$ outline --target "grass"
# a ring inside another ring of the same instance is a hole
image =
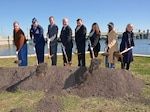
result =
[[[54,96],[63,104],[64,108],[61,112],[150,112],[150,105],[146,105],[138,102],[132,102],[126,101],[121,98],[113,99],[108,99],[101,97],[99,97],[81,98],[77,96],[68,95],[66,96]],[[42,92],[34,92],[19,91],[12,93],[8,92],[4,92],[0,93],[0,112],[9,112],[11,109],[16,108],[23,108],[28,112],[35,112],[34,108],[38,101],[44,97],[44,93]],[[150,100],[150,58],[148,57],[134,57],[134,62],[131,63],[131,72],[145,83],[145,86],[141,94],[146,98]],[[14,59],[15,58],[9,58],[7,59],[3,58],[5,59],[0,59],[0,67],[16,67],[18,66],[13,63]],[[28,65],[30,66],[34,66],[36,64],[35,59],[35,57],[29,57],[28,61]],[[61,66],[63,65],[62,56],[58,56],[58,59],[57,66]],[[73,61],[72,66],[77,66],[77,56],[73,54]],[[87,54],[86,57],[86,65],[88,66],[90,65],[90,61],[89,54]],[[47,65],[50,66],[51,61],[46,58],[48,57],[45,57],[45,62],[49,64]],[[116,68],[120,68],[120,64],[118,61],[116,64]],[[103,58],[100,54],[99,57],[100,58],[104,61],[104,56]],[[101,67],[104,68],[104,63],[102,63]]]
[[[13,93],[9,92],[4,92],[0,93],[0,112],[8,112],[12,109],[17,108],[25,108],[27,110],[35,107],[35,105],[40,99],[44,97],[44,93],[40,92],[31,92],[21,91],[17,91]]]
[[[149,71],[150,67],[150,58],[148,57],[135,57],[135,61],[132,63],[131,67],[134,72],[134,73],[142,75],[146,75],[150,74],[150,69]]]
[[[124,101],[124,100],[120,98],[116,99],[108,99],[100,97],[96,97],[84,98],[80,99],[82,98],[75,96],[71,96],[69,95],[64,97],[60,97],[60,102],[61,100],[64,105],[65,109],[61,111],[64,112],[149,112],[150,108],[148,105],[141,104],[139,103]]]

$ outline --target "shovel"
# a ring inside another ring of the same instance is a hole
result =
[[[91,59],[94,59],[95,58],[93,48],[92,50],[90,39],[88,45],[90,49],[90,51],[92,55]]]
[[[104,48],[104,53],[100,54],[103,56],[109,56],[109,53],[107,51],[107,47]]]
[[[62,50],[65,56],[67,63],[64,63],[66,67],[67,66],[71,66],[71,63],[69,63],[67,54],[66,53],[65,49],[62,44],[61,48],[62,46]]]
[[[82,53],[78,53],[77,47],[74,53],[73,51],[74,54],[79,55]]]
[[[95,58],[93,49],[90,47],[92,55],[92,59],[94,59]]]
[[[53,57],[53,53],[51,56],[50,53],[50,42],[49,39],[47,45],[48,43],[48,59],[52,58]]]
[[[14,62],[15,64],[19,64],[23,61],[19,60],[18,56],[18,52],[16,52],[16,60]]]
[[[114,55],[118,58],[123,58],[123,55],[121,54],[125,53],[130,50],[133,49],[133,46],[129,48],[124,50],[125,51],[123,51],[119,53],[120,52],[115,52]]]
[[[36,51],[35,47],[33,47],[34,53],[35,54],[36,66],[38,66],[38,62],[37,58]]]

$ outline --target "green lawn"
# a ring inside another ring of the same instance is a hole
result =
[[[79,98],[81,97],[68,95],[69,96],[54,96],[64,105],[64,109],[60,112],[150,112],[150,105],[146,105],[138,102],[132,102],[126,101],[121,98],[113,99],[108,99],[101,97]],[[21,107],[26,109],[26,112],[35,112],[34,108],[38,101],[44,97],[44,93],[42,92],[32,92],[18,91],[13,93],[8,92],[4,92],[0,93],[0,112],[8,112],[12,109]],[[150,58],[146,57],[134,57],[134,61],[131,65],[131,71],[135,76],[144,81],[145,85],[145,86],[141,94],[145,97],[145,98],[150,99]],[[8,59],[0,59],[0,67],[14,67],[18,66],[13,63],[14,59],[15,58],[12,58]],[[35,59],[35,57],[30,57],[29,60],[29,66],[33,66],[36,64]],[[72,66],[77,66],[77,56],[73,54],[73,61]],[[58,61],[57,65],[62,67],[62,56],[58,56]],[[89,54],[87,54],[86,57],[86,65],[89,66],[90,62]],[[100,55],[99,56],[103,61],[102,65],[100,66],[104,68],[104,59],[105,58]],[[50,66],[50,60],[48,60],[46,56],[45,58],[45,62]],[[116,68],[120,68],[120,64],[118,61],[116,64]]]

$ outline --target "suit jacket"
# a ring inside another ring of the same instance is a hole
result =
[[[64,47],[65,46],[67,48],[72,48],[73,47],[72,38],[72,28],[71,30],[70,26],[68,26],[64,27],[66,28],[62,27],[60,37],[61,41]]]
[[[58,26],[54,24],[53,26],[50,25],[52,24],[48,25],[48,33],[47,31],[48,36],[51,40],[51,44],[57,44],[57,38],[58,30]]]
[[[32,34],[34,38],[33,41],[35,43],[35,47],[39,48],[45,46],[45,41],[43,33],[43,28],[39,25],[35,28],[32,26],[30,30],[31,32],[31,36]]]
[[[86,33],[87,31],[85,26],[83,24],[80,28],[80,29],[77,30],[77,26],[75,29],[75,39],[78,51],[81,52],[82,52],[83,49],[85,52],[85,47],[86,43],[85,45],[86,41]]]

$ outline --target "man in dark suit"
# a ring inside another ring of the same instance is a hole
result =
[[[48,58],[51,58],[52,62],[52,65],[56,65],[57,63],[57,45],[58,45],[57,41],[58,27],[54,22],[54,17],[52,16],[48,18],[50,19],[49,20],[50,24],[48,26],[48,30],[47,34],[48,38],[48,52],[49,50],[48,54]]]
[[[69,19],[65,18],[63,20],[63,26],[61,30],[60,38],[62,43],[62,48],[63,56],[64,66],[69,65],[71,65],[72,57],[72,50],[73,46],[72,39],[72,30],[68,24],[68,20]]]
[[[85,66],[85,54],[86,40],[86,32],[87,32],[86,28],[82,23],[82,19],[77,19],[77,27],[75,29],[75,40],[77,48],[78,54],[78,66]]]

